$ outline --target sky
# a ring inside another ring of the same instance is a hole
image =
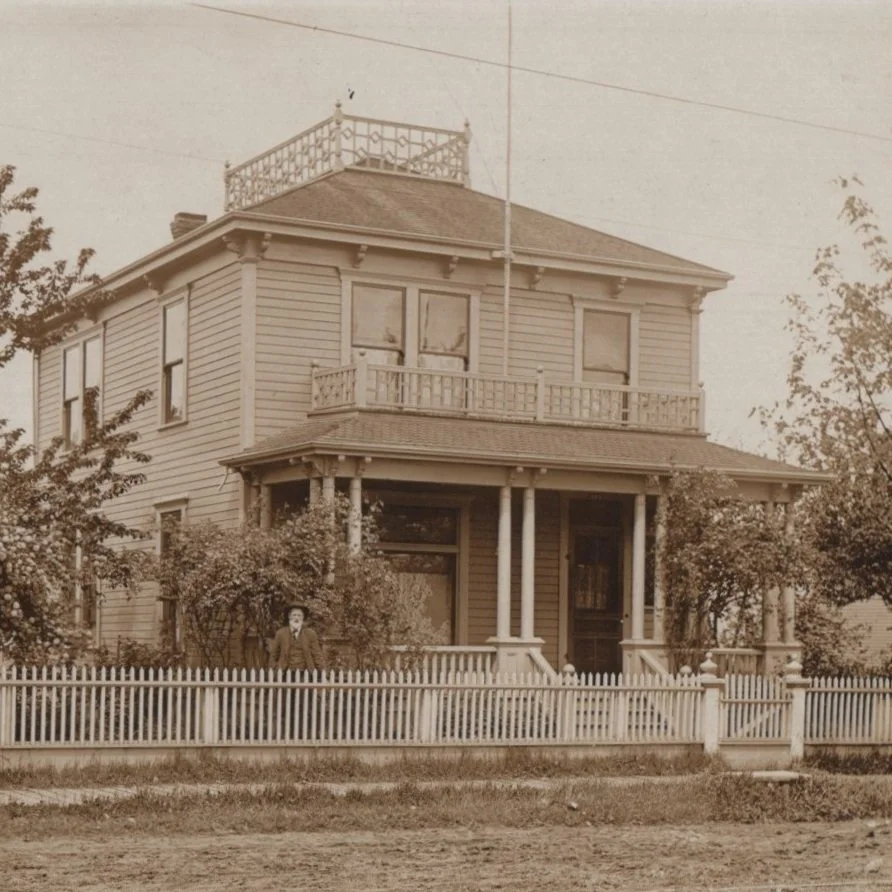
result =
[[[857,173],[881,219],[892,219],[892,3],[851,0],[747,2],[668,0],[658,2],[512,0],[512,57],[515,65],[600,82],[601,87],[516,70],[512,82],[511,200],[734,274],[730,287],[707,297],[701,327],[701,367],[707,395],[707,427],[716,442],[770,454],[773,449],[750,410],[784,397],[790,346],[784,295],[815,291],[810,275],[818,246],[849,243],[838,219],[843,194],[833,179]],[[320,30],[329,29],[504,63],[508,55],[508,0],[294,0],[286,4],[207,0],[224,8],[301,23],[299,28],[209,10],[189,3],[34,3],[0,0],[0,162],[17,166],[16,185],[40,188],[39,210],[54,229],[54,256],[73,257],[83,245],[96,249],[95,271],[108,274],[168,242],[170,218],[179,211],[221,215],[223,161],[241,162],[327,117],[339,98],[351,114],[457,129],[470,120],[472,187],[504,198],[506,162],[506,73],[504,68],[358,40]],[[31,429],[31,358],[22,356],[0,373],[0,417]],[[837,132],[620,90],[615,86],[743,109],[883,138]]]

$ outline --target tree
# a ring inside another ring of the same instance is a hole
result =
[[[123,429],[152,394],[144,390],[108,419],[90,418],[81,442],[67,444],[57,437],[41,455],[23,440],[24,432],[0,421],[0,656],[17,661],[61,662],[76,657],[84,635],[75,626],[71,600],[76,585],[89,586],[98,578],[116,587],[133,588],[146,562],[142,554],[119,547],[119,543],[139,538],[144,534],[108,517],[102,508],[144,480],[138,468],[150,459],[135,448],[137,434]],[[36,188],[8,196],[13,180],[13,167],[1,167],[0,172],[0,221],[23,214],[27,224],[14,236],[0,229],[0,369],[21,349],[39,352],[61,341],[81,318],[111,298],[85,270],[93,252],[83,249],[72,268],[63,260],[41,265],[42,255],[51,250],[51,231],[35,213]],[[91,403],[84,399],[88,416]]]
[[[412,649],[439,640],[425,612],[428,590],[399,576],[384,556],[374,551],[376,532],[374,519],[366,519],[363,540],[372,544],[357,554],[350,553],[344,535],[350,507],[340,498],[332,505],[312,505],[285,517],[269,531],[251,523],[239,529],[224,529],[210,523],[167,527],[168,545],[159,569],[162,594],[178,603],[187,648],[205,665],[227,666],[266,661],[266,642],[283,623],[287,605],[298,603],[308,606],[313,625],[328,638],[329,662],[363,669],[386,665],[392,645],[407,645]]]
[[[840,216],[860,243],[864,280],[848,276],[841,266],[841,249],[837,244],[818,251],[813,273],[820,291],[816,302],[795,293],[787,298],[793,314],[788,327],[794,338],[786,401],[761,412],[763,423],[775,430],[784,457],[834,475],[832,483],[807,493],[798,514],[803,536],[811,549],[809,587],[831,603],[844,604],[878,595],[892,606],[892,434],[892,262],[873,210],[859,194],[860,181],[855,178],[838,181],[846,195]]]
[[[762,638],[762,594],[769,588],[793,584],[800,572],[800,556],[797,541],[787,536],[781,518],[759,504],[745,501],[737,492],[734,481],[710,470],[673,473],[662,486],[662,505],[666,533],[662,551],[662,581],[666,602],[665,633],[676,662],[697,665],[709,646],[750,647]]]

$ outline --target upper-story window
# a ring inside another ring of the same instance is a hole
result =
[[[616,313],[597,310],[585,310],[583,317],[583,334],[582,377],[584,381],[595,383],[625,385],[630,383],[630,316],[626,313]]]
[[[353,289],[352,312],[352,351],[354,358],[360,349],[364,350],[370,362],[379,364],[402,365],[405,357],[405,293],[404,289],[356,284]]]
[[[172,424],[186,419],[187,300],[183,298],[162,307],[162,401],[161,420],[162,424]]]
[[[70,448],[93,435],[99,423],[99,402],[102,372],[101,337],[96,335],[63,350],[63,435],[66,446]]]
[[[419,297],[420,301],[419,324],[419,367],[459,371],[468,369],[469,349],[469,298],[465,295],[421,291]]]

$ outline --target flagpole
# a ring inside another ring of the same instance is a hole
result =
[[[507,79],[507,127],[506,150],[506,189],[504,211],[504,271],[503,314],[503,374],[507,377],[509,373],[509,340],[511,257],[511,168],[512,114],[512,13],[511,0],[508,0],[508,56]]]

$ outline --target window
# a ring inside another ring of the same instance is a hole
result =
[[[163,565],[165,558],[170,552],[172,540],[177,528],[184,522],[184,507],[175,507],[156,511],[159,530],[158,551],[162,569],[162,588],[160,596],[161,606],[161,634],[164,641],[173,646],[178,646],[181,642],[181,628],[177,595],[170,585],[168,575],[165,571]]]
[[[378,546],[388,557],[404,584],[409,585],[424,585],[427,597],[427,611],[435,630],[445,626],[447,642],[454,643],[456,639],[456,610],[460,508],[401,503],[387,500],[382,504],[379,520],[380,539]]]
[[[464,371],[468,368],[469,338],[469,298],[463,295],[428,292],[421,291],[420,298],[419,367],[445,370]]]
[[[405,309],[405,291],[401,289],[358,284],[353,287],[352,314],[352,351],[354,360],[359,349],[364,349],[370,362],[380,364],[399,365],[403,363],[405,347],[404,329]]]
[[[630,384],[630,315],[623,313],[615,313],[591,310],[585,310],[583,317],[583,336],[582,379],[586,382],[622,385]]]
[[[63,350],[63,435],[66,446],[70,448],[93,436],[99,424],[100,406],[99,400],[102,374],[101,337],[95,336]]]
[[[186,414],[186,344],[187,304],[185,298],[163,306],[162,383],[162,424],[171,424],[185,420]]]

